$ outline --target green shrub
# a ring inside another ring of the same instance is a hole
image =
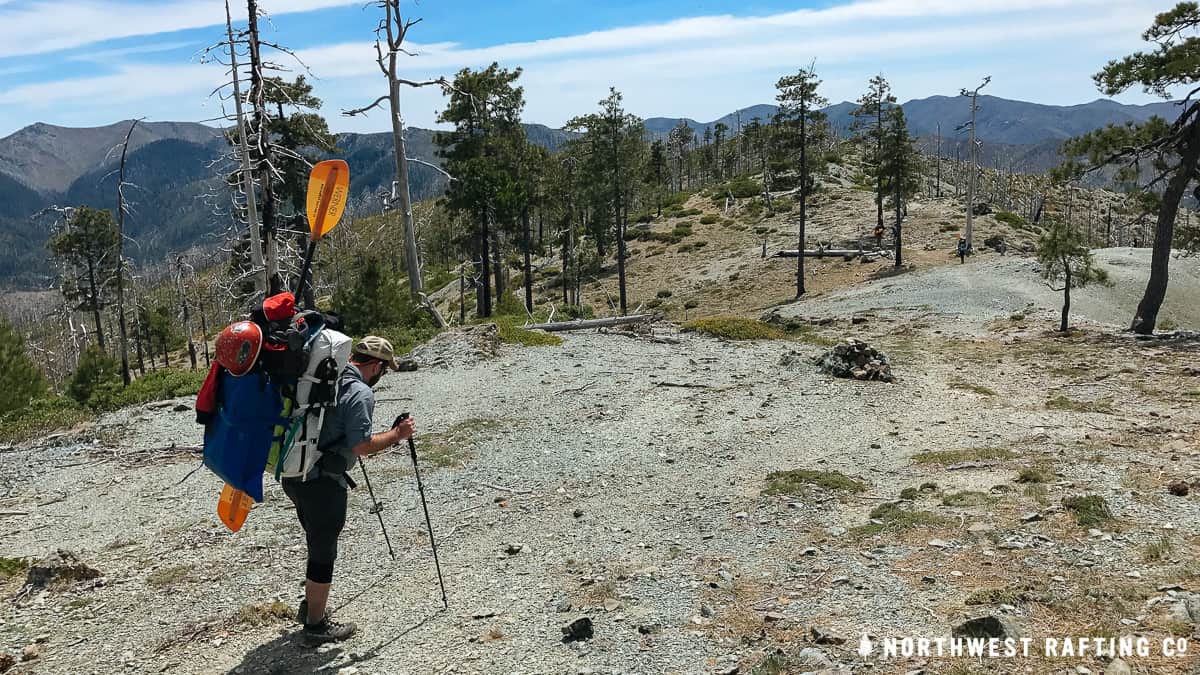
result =
[[[699,221],[702,224],[714,224],[718,222],[718,216],[710,214],[706,214],[701,217]]]
[[[567,305],[559,309],[571,319],[590,319],[595,318],[594,309],[589,305],[584,304],[582,305]]]
[[[120,374],[119,365],[116,360],[95,345],[86,349],[81,355],[77,366],[67,387],[67,393],[71,398],[80,403],[87,404],[95,388],[101,384],[114,382],[120,385]]]
[[[549,333],[527,330],[521,327],[525,320],[509,316],[500,316],[494,318],[498,329],[498,335],[501,342],[526,346],[554,346],[562,344],[562,340],[559,336]]]
[[[86,403],[89,408],[96,411],[108,411],[152,401],[168,399],[196,394],[203,382],[207,373],[203,370],[186,370],[169,368],[149,372],[144,376],[133,380],[128,387],[124,387],[119,380],[101,382],[94,387]]]
[[[24,407],[33,399],[45,394],[47,387],[45,379],[33,362],[29,360],[24,351],[24,341],[5,320],[0,319],[0,415]]]
[[[685,302],[684,307],[687,310],[694,309],[700,306],[699,300],[694,299],[690,299]]]
[[[669,209],[677,210],[690,198],[691,193],[684,191],[680,191],[667,196],[663,202],[663,208],[664,212]]]
[[[16,443],[47,434],[57,430],[69,428],[92,419],[93,414],[68,397],[61,396],[34,399],[25,407],[0,415],[0,441],[8,443]]]
[[[673,292],[668,289],[662,289],[657,292],[656,295],[657,298],[668,298],[672,296]]]
[[[681,238],[689,236],[693,233],[691,223],[680,223],[674,227],[671,234],[672,236]]]
[[[1005,211],[998,211],[994,213],[995,219],[1017,229],[1029,229],[1029,223],[1025,218],[1013,213]]]
[[[866,485],[837,471],[822,471],[806,469],[796,469],[787,471],[778,471],[769,473],[767,477],[767,486],[761,494],[768,495],[782,494],[787,495],[803,495],[805,486],[814,485],[830,491],[842,491],[854,493],[859,493],[866,490]]]
[[[732,317],[712,317],[694,320],[685,324],[683,330],[734,340],[782,339],[786,336],[783,330],[757,320]]]
[[[1071,496],[1063,499],[1063,506],[1074,514],[1076,521],[1080,526],[1089,527],[1101,524],[1110,521],[1113,517],[1105,499],[1101,495],[1093,495]]]
[[[705,240],[699,240],[692,243],[693,248],[697,249],[702,248],[706,246],[708,242]]]
[[[717,196],[724,198],[727,193],[732,193],[735,198],[745,198],[757,196],[763,193],[763,188],[761,184],[751,178],[743,176],[734,179],[726,183],[719,191]]]
[[[873,522],[852,529],[851,533],[859,537],[872,536],[888,532],[897,532],[919,527],[939,527],[947,525],[950,521],[946,518],[927,511],[915,510],[910,510],[902,506],[900,502],[885,502],[871,511],[869,515]]]
[[[702,215],[703,211],[697,208],[689,208],[691,209],[681,210],[678,212],[678,216],[683,217],[689,217]]]

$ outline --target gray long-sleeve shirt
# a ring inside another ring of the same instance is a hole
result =
[[[336,405],[326,411],[318,443],[319,449],[325,454],[321,459],[321,472],[343,480],[341,475],[354,467],[358,459],[352,452],[352,448],[370,438],[375,401],[373,390],[365,383],[360,370],[352,362],[341,372],[339,392]]]

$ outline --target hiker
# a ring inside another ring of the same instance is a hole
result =
[[[876,248],[880,250],[881,246],[882,238],[884,233],[884,229],[882,225],[878,225],[874,228],[873,235],[876,241]]]
[[[337,551],[337,542],[345,522],[347,507],[347,490],[355,485],[347,473],[361,457],[371,456],[411,438],[414,426],[411,417],[384,432],[371,433],[375,401],[372,389],[388,369],[399,370],[391,343],[382,337],[368,336],[353,345],[349,361],[340,376],[340,388],[335,406],[327,411],[319,436],[318,447],[322,455],[306,478],[285,478],[281,481],[284,492],[295,505],[298,518],[305,532],[307,553],[305,600],[301,602],[297,620],[304,624],[303,638],[313,644],[343,640],[354,634],[356,627],[351,623],[340,623],[329,618],[326,611]]]
[[[966,238],[962,235],[960,235],[957,245],[957,254],[960,259],[960,264],[965,264],[965,258],[968,252],[968,247]]]

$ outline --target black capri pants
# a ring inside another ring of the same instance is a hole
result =
[[[331,583],[339,536],[344,526],[347,512],[347,490],[334,478],[324,475],[312,480],[283,479],[282,489],[295,505],[298,518],[305,532],[308,553],[306,579],[318,583]]]

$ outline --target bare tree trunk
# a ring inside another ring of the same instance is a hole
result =
[[[268,115],[265,106],[264,80],[262,70],[261,45],[259,40],[257,0],[247,0],[248,22],[248,40],[251,71],[251,82],[248,94],[254,111],[254,134],[260,173],[259,182],[262,193],[262,225],[261,232],[268,293],[275,294],[283,289],[282,280],[279,273],[275,236],[277,201],[274,192],[274,178],[272,174],[272,152],[270,135],[267,129]]]
[[[187,338],[188,350],[191,367],[194,370],[197,366],[196,352],[192,328],[190,322],[190,309],[182,279],[182,273],[183,260],[181,255],[176,262],[176,288],[178,299],[182,307],[183,321],[183,328]]]
[[[484,212],[482,216],[482,233],[480,239],[482,265],[481,270],[481,278],[482,286],[478,306],[478,313],[481,318],[491,317],[492,311],[490,270],[491,264],[490,259],[489,232],[490,210],[485,204]]]
[[[198,303],[199,316],[201,329],[201,335],[206,368],[211,367],[211,362],[207,336],[207,326],[205,304],[202,299]]]
[[[128,147],[130,139],[138,120],[134,119],[131,123],[123,144],[119,168],[117,218],[117,299],[120,347],[121,373],[124,387],[131,383],[129,368],[127,329],[124,302],[124,279],[123,242],[125,204],[123,191],[125,183],[125,170]]]
[[[1146,335],[1152,334],[1157,322],[1157,315],[1165,298],[1168,282],[1169,263],[1175,224],[1181,200],[1200,160],[1200,123],[1192,122],[1187,144],[1180,158],[1180,162],[1163,195],[1157,218],[1152,254],[1150,276],[1143,296],[1137,308],[1130,330],[1136,333]]]
[[[805,236],[809,174],[807,160],[807,106],[802,106],[800,112],[800,123],[801,127],[800,140],[800,209],[798,229],[798,250],[803,251],[805,247]],[[805,293],[804,276],[804,255],[797,255],[796,285],[796,298],[800,298]]]
[[[411,298],[426,310],[439,328],[446,329],[446,323],[436,308],[425,296],[415,229],[413,219],[408,166],[404,135],[404,124],[400,103],[400,88],[402,83],[398,75],[397,62],[398,55],[403,53],[402,47],[407,31],[415,22],[404,23],[400,10],[400,0],[384,0],[385,14],[384,29],[387,37],[388,53],[380,56],[380,65],[387,77],[389,86],[388,96],[396,167],[397,194],[404,230],[405,259]]]
[[[100,299],[97,284],[95,277],[94,264],[90,256],[87,261],[89,285],[91,296],[91,308],[93,312],[97,342],[101,351],[106,351],[100,305]]]
[[[896,190],[895,195],[895,216],[894,239],[894,264],[896,268],[902,267],[902,234],[903,218],[902,195],[903,177],[905,170],[903,159],[896,163],[898,168],[897,174],[894,178],[895,186]]]
[[[523,208],[522,215],[525,236],[524,249],[524,277],[525,299],[526,309],[531,315],[533,311],[531,254],[532,238],[530,220],[527,206]]]
[[[228,0],[226,0],[227,30],[230,52],[233,89],[238,128],[243,189],[245,193],[247,213],[246,217],[249,235],[249,245],[251,256],[251,263],[254,269],[253,279],[256,291],[259,295],[265,295],[268,287],[266,279],[260,228],[258,224],[256,199],[241,92],[236,48],[233,34]]]

